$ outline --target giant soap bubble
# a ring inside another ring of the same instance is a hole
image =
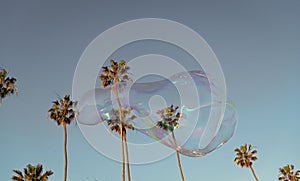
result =
[[[119,84],[119,95],[122,106],[133,107],[133,113],[138,117],[131,122],[135,128],[141,135],[134,135],[139,136],[146,135],[154,139],[171,148],[178,149],[181,154],[194,157],[202,156],[214,150],[222,145],[231,138],[235,130],[237,119],[237,115],[234,106],[230,101],[222,102],[222,100],[227,100],[219,96],[219,92],[225,91],[220,89],[214,79],[209,80],[206,74],[201,71],[192,71],[186,72],[178,73],[168,78],[162,78],[162,80],[152,82]],[[103,124],[103,118],[110,118],[112,108],[117,109],[117,103],[114,95],[109,88],[98,88],[88,92],[81,97],[79,108],[79,115],[77,119],[78,124],[94,126],[93,125]],[[176,148],[170,133],[159,128],[155,125],[161,118],[155,113],[159,110],[167,107],[171,105],[176,105],[183,114],[179,127],[174,130],[178,148]]]

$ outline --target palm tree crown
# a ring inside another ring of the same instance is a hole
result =
[[[120,126],[122,123],[123,132],[126,133],[126,129],[133,130],[134,130],[134,128],[132,124],[129,123],[137,117],[135,115],[131,115],[132,108],[128,107],[124,107],[126,108],[122,108],[122,111],[124,115],[124,119],[121,123],[119,114],[119,110],[115,109],[112,109],[111,112],[110,116],[107,118],[100,118],[104,121],[106,121],[108,126],[110,127],[111,131],[113,131],[119,134],[121,133]]]
[[[6,70],[0,68],[0,106],[2,102],[2,99],[9,95],[13,94],[17,94],[18,92],[18,90],[16,86],[15,85],[15,81],[16,83],[17,79],[13,77],[7,77],[8,74]]]
[[[166,108],[162,110],[157,111],[157,114],[159,114],[161,118],[161,120],[157,122],[156,126],[160,127],[161,128],[166,131],[174,131],[174,129],[180,127],[179,120],[182,116],[182,114],[178,112],[177,114],[177,112],[178,106],[174,107],[172,104],[171,106]]]
[[[24,176],[23,173],[21,171],[17,170],[13,170],[17,175],[12,177],[12,180],[15,181],[47,181],[49,176],[50,176],[54,173],[50,170],[49,170],[42,174],[43,170],[43,166],[40,164],[36,165],[38,166],[33,166],[29,164],[28,164],[26,168],[24,168]]]
[[[50,119],[52,119],[57,122],[58,125],[65,124],[69,124],[73,121],[75,117],[75,113],[74,108],[76,107],[77,103],[76,101],[71,101],[69,95],[65,95],[63,99],[59,98],[59,100],[53,101],[52,107],[48,110],[48,115]]]
[[[129,78],[127,71],[128,73],[129,68],[124,60],[120,61],[120,63],[115,62],[117,61],[111,60],[110,63],[110,67],[104,66],[102,68],[102,73],[99,77],[101,81],[101,85],[104,87],[106,87],[110,85],[112,85],[118,82],[125,82],[132,79]]]
[[[279,168],[279,171],[280,175],[278,179],[280,181],[300,181],[300,175],[299,177],[300,171],[300,170],[296,170],[298,171],[294,172],[294,165],[287,165],[281,168]]]
[[[235,163],[240,166],[243,167],[249,168],[253,163],[254,160],[255,162],[258,158],[254,155],[257,153],[257,150],[252,150],[252,145],[248,144],[250,145],[245,144],[245,145],[240,146],[240,148],[236,148],[234,151],[236,152],[236,158],[234,160]]]

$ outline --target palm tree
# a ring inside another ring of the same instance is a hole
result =
[[[127,146],[126,133],[123,131],[126,130],[126,126],[124,129],[123,118],[124,120],[124,115],[120,101],[118,92],[119,90],[119,82],[125,82],[130,80],[130,79],[127,73],[129,69],[129,67],[127,66],[125,61],[123,60],[119,63],[118,63],[111,59],[110,63],[110,67],[104,66],[102,68],[102,72],[99,77],[102,87],[106,87],[111,85],[111,89],[112,93],[114,93],[118,104],[118,108],[119,124],[116,126],[119,126],[118,130],[120,131],[120,140],[122,159],[122,181],[125,181],[125,172],[124,151],[124,141],[127,149]],[[127,160],[127,163],[128,181],[130,181],[130,174],[129,163]],[[128,153],[126,157],[128,161],[129,160],[128,155]]]
[[[6,70],[0,68],[0,107],[2,103],[2,99],[9,95],[16,94],[18,93],[18,90],[16,86],[15,85],[15,81],[16,83],[17,79],[13,77],[7,77],[8,74]]]
[[[161,118],[161,120],[156,123],[156,126],[167,132],[170,131],[172,135],[172,140],[173,138],[174,145],[176,152],[177,159],[178,165],[179,168],[182,181],[184,181],[184,177],[180,160],[179,150],[176,139],[174,134],[174,130],[180,126],[179,121],[182,116],[183,115],[179,112],[177,112],[178,106],[174,107],[172,104],[171,106],[157,112],[157,114],[159,114]]]
[[[254,155],[257,154],[257,150],[253,149],[252,145],[250,143],[249,145],[245,144],[245,145],[240,146],[240,148],[236,148],[234,151],[236,152],[236,158],[234,160],[235,163],[239,166],[247,168],[250,168],[253,175],[256,181],[258,181],[258,179],[252,166],[254,161],[256,161],[258,158]]]
[[[26,168],[24,168],[24,176],[23,173],[21,171],[17,170],[13,170],[17,175],[12,177],[12,180],[15,181],[47,181],[49,176],[50,176],[54,173],[50,170],[49,170],[42,174],[43,170],[43,166],[40,164],[36,165],[38,166],[33,166],[29,164],[28,164]]]
[[[300,171],[300,170],[296,170],[298,171],[294,172],[294,165],[286,165],[286,166],[279,168],[279,171],[280,175],[278,179],[280,181],[300,181],[300,175],[299,177]]]
[[[121,132],[120,128],[121,128],[120,124],[123,124],[122,129],[123,127],[122,133],[123,131],[123,137],[125,146],[126,156],[126,160],[128,175],[128,180],[130,180],[130,171],[129,162],[128,147],[126,137],[127,129],[130,130],[134,130],[134,128],[132,124],[129,123],[136,118],[136,116],[131,114],[132,108],[128,107],[123,107],[122,110],[124,116],[123,118],[123,122],[121,122],[119,118],[120,118],[119,114],[120,114],[119,110],[113,109],[112,108],[111,113],[108,118],[100,118],[104,121],[105,121],[110,128],[110,130],[119,134],[121,140]]]
[[[57,126],[62,125],[64,129],[64,181],[68,180],[67,179],[67,134],[67,130],[66,125],[71,123],[74,120],[75,114],[74,108],[76,107],[77,103],[76,101],[71,101],[69,95],[65,95],[63,99],[61,98],[58,99],[60,100],[53,101],[52,107],[48,110],[48,117],[53,120],[59,125]]]

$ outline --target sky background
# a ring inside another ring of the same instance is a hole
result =
[[[0,66],[6,68],[10,74],[18,79],[19,96],[6,97],[0,110],[0,144],[0,180],[10,180],[14,169],[22,169],[29,163],[33,164],[42,163],[45,169],[52,169],[54,173],[49,180],[57,181],[63,179],[63,129],[50,120],[46,120],[46,114],[57,95],[71,94],[74,71],[81,55],[90,42],[106,29],[125,21],[141,18],[165,18],[184,24],[197,32],[208,42],[220,61],[226,80],[228,96],[235,102],[239,115],[238,127],[232,139],[221,148],[204,157],[197,158],[181,157],[185,176],[187,181],[206,180],[253,180],[251,172],[233,165],[234,149],[241,144],[250,143],[258,149],[258,161],[253,165],[260,180],[277,180],[279,167],[289,164],[294,164],[296,169],[300,169],[299,119],[300,105],[300,70],[300,0],[244,1],[231,0],[193,1],[188,2],[178,1],[60,1],[32,1],[0,0]],[[68,143],[69,157],[68,180],[77,181],[91,181],[95,178],[100,181],[113,181],[121,179],[121,164],[111,160],[98,153],[87,143],[76,125],[70,125],[68,129]],[[180,180],[175,155],[152,164],[131,166],[132,180]],[[122,53],[117,54],[122,58]]]

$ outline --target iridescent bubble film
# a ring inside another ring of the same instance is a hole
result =
[[[231,138],[235,130],[237,119],[236,111],[233,104],[229,101],[223,102],[224,98],[220,97],[220,92],[225,91],[218,88],[217,83],[212,79],[208,79],[207,75],[201,71],[190,71],[176,74],[170,77],[162,77],[160,81],[148,82],[143,82],[137,81],[119,85],[119,95],[122,106],[133,107],[132,113],[138,117],[131,122],[137,132],[134,137],[139,137],[148,136],[171,148],[178,149],[181,154],[194,157],[198,156],[202,156],[214,150],[222,145]],[[78,124],[89,125],[91,126],[101,124],[107,125],[102,122],[103,118],[109,118],[112,108],[117,109],[117,103],[115,97],[110,88],[97,88],[86,93],[81,99],[79,103],[79,115],[77,119]],[[174,130],[174,132],[178,148],[176,148],[170,132],[161,129],[155,125],[160,119],[157,111],[165,108],[171,105],[179,106],[178,111],[184,115],[180,120],[180,126]]]

